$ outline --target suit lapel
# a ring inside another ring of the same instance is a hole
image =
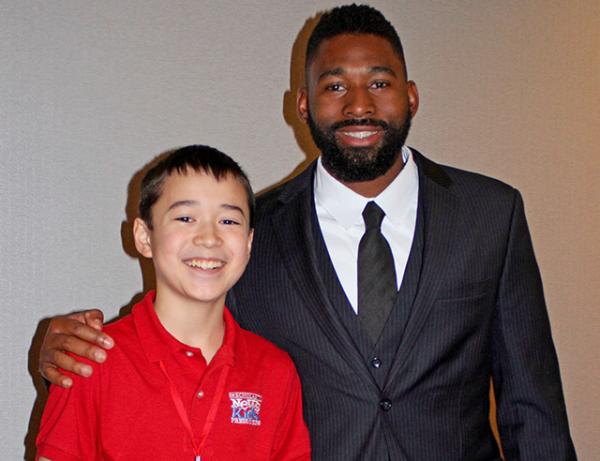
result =
[[[419,207],[423,217],[424,246],[421,273],[415,298],[401,343],[398,349],[395,362],[388,377],[387,384],[393,382],[396,375],[400,372],[408,357],[414,350],[414,346],[433,306],[438,291],[451,260],[451,249],[455,239],[457,213],[459,206],[459,199],[449,190],[452,182],[443,169],[413,149],[419,171]]]
[[[352,338],[338,316],[333,305],[328,296],[326,288],[318,269],[312,216],[313,198],[312,187],[314,164],[289,183],[280,198],[280,207],[271,217],[272,224],[277,244],[291,279],[303,301],[302,303],[310,313],[344,360],[361,376],[376,385],[363,363],[363,359]]]

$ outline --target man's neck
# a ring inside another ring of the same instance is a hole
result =
[[[220,301],[209,305],[191,300],[177,298],[173,299],[169,296],[162,296],[158,289],[154,307],[161,324],[168,332],[179,341],[191,347],[199,348],[207,363],[211,361],[223,342],[225,331],[225,326],[223,317],[224,303]]]
[[[397,159],[390,169],[383,175],[368,181],[352,182],[337,180],[356,193],[365,197],[368,198],[376,197],[388,187],[400,173],[404,166],[404,160],[402,155],[398,155]]]

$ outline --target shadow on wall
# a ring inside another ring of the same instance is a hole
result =
[[[41,416],[47,399],[47,387],[39,372],[39,351],[51,318],[45,318],[39,322],[32,340],[28,353],[28,371],[32,379],[33,384],[36,391],[36,398],[34,402],[29,421],[27,433],[24,440],[25,452],[24,459],[28,461],[33,461],[35,458],[35,439],[39,430],[41,420]]]
[[[308,127],[300,118],[297,111],[296,100],[298,90],[304,86],[304,75],[305,55],[306,45],[309,37],[320,17],[320,14],[312,18],[307,19],[305,23],[298,33],[291,50],[290,61],[289,88],[283,93],[282,102],[282,115],[286,123],[292,130],[297,144],[306,157],[304,161],[299,164],[286,176],[279,181],[257,192],[257,194],[263,193],[276,187],[296,176],[306,169],[307,166],[318,157],[319,152],[313,142]]]
[[[143,290],[133,295],[129,302],[122,306],[117,317],[109,319],[107,323],[118,319],[129,313],[134,305],[142,299],[145,292],[154,288],[154,272],[151,260],[141,257],[137,252],[133,238],[133,223],[137,215],[137,211],[140,194],[141,181],[148,170],[154,166],[161,159],[172,151],[170,150],[159,155],[134,174],[128,185],[127,201],[125,206],[126,220],[121,223],[121,233],[122,247],[125,253],[139,262],[143,283]],[[39,372],[39,354],[47,329],[52,318],[46,318],[39,321],[28,352],[28,370],[36,391],[36,398],[31,413],[27,433],[24,440],[25,452],[24,457],[25,461],[34,461],[36,452],[35,440],[39,430],[44,407],[48,396],[48,384],[41,376]]]

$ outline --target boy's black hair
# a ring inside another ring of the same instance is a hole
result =
[[[188,169],[212,175],[215,179],[220,180],[230,175],[242,184],[246,192],[249,212],[249,219],[250,229],[254,228],[255,197],[248,178],[237,162],[227,155],[217,149],[203,145],[191,145],[175,150],[162,159],[145,174],[141,184],[139,208],[139,216],[151,230],[153,226],[151,209],[160,198],[162,191],[162,186],[166,178],[175,172],[185,174]]]
[[[406,72],[406,67],[403,49],[400,39],[394,27],[384,16],[381,12],[371,6],[351,4],[337,7],[322,14],[321,18],[309,37],[306,51],[305,68],[307,71],[320,45],[325,40],[343,34],[370,34],[380,36],[388,41],[400,59]]]

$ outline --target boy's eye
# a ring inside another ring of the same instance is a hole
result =
[[[221,222],[222,224],[229,225],[237,225],[241,224],[237,221],[232,219],[222,219]]]
[[[181,216],[174,219],[177,221],[183,222],[185,223],[189,223],[193,221],[193,220],[191,217],[187,216]]]

